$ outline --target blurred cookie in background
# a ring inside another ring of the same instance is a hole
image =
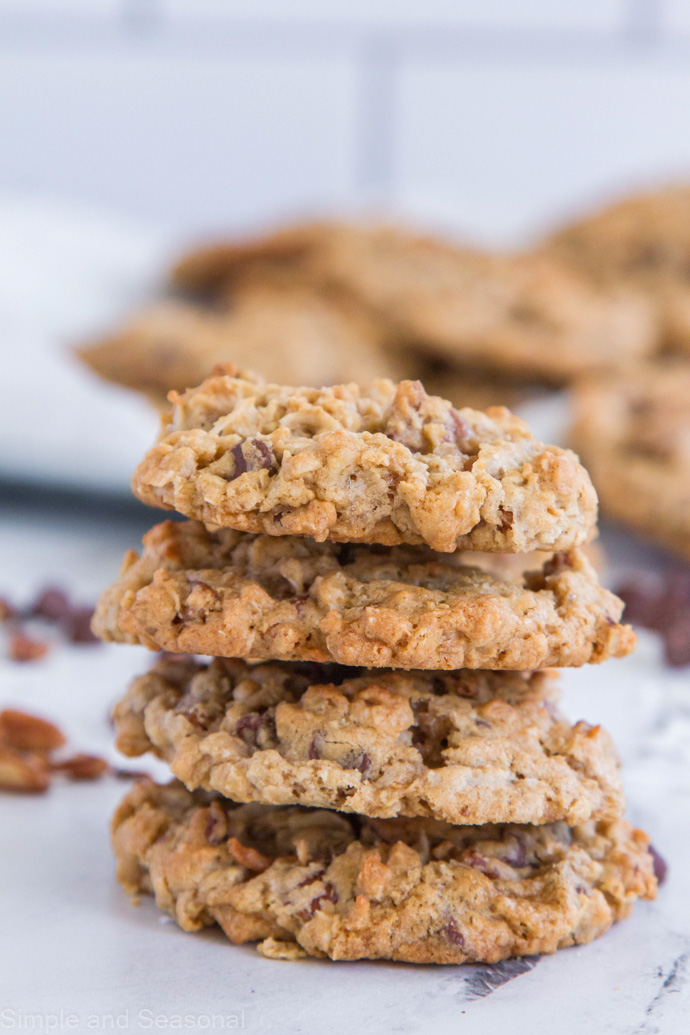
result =
[[[302,270],[308,267],[312,254],[329,234],[335,231],[338,224],[326,221],[310,221],[278,228],[246,238],[222,239],[203,243],[181,256],[170,271],[169,281],[175,291],[209,298],[223,294],[237,276],[248,272],[270,276],[284,270]]]
[[[574,420],[570,442],[591,474],[603,514],[690,559],[690,360],[671,358],[641,365],[606,378],[588,379],[577,386],[574,395]]]
[[[504,377],[560,385],[587,371],[614,368],[651,353],[656,347],[656,329],[650,304],[640,293],[620,287],[600,286],[556,258],[534,254],[509,256],[460,247],[430,236],[419,236],[391,226],[342,226],[333,227],[310,256],[317,279],[357,298],[367,309],[388,325],[397,339],[460,366],[478,365]]]
[[[466,407],[483,410],[490,406],[501,405],[514,409],[547,395],[550,389],[543,384],[502,375],[499,371],[488,369],[479,364],[460,365],[443,358],[435,357],[422,348],[411,346],[397,346],[394,353],[396,364],[406,378],[421,380],[428,394],[448,398],[457,408]]]
[[[623,366],[656,350],[656,326],[649,301],[637,291],[599,285],[555,258],[543,255],[506,256],[487,253],[392,226],[307,221],[250,239],[212,243],[185,254],[170,271],[167,297],[152,304],[117,331],[78,350],[80,357],[102,377],[142,392],[162,406],[170,389],[181,390],[201,382],[220,361],[254,369],[272,381],[319,387],[352,381],[366,383],[378,377],[421,379],[429,391],[450,399],[457,406],[518,405],[553,386],[563,386],[581,374]]]
[[[690,184],[680,184],[630,196],[615,202],[560,229],[545,244],[549,251],[576,266],[602,284],[627,283],[646,293],[656,308],[662,348],[690,353]]]
[[[287,381],[319,387],[352,379],[367,382],[392,370],[393,356],[382,354],[382,337],[373,322],[346,302],[325,297],[307,284],[275,277],[246,279],[225,291],[224,306],[203,307],[183,299],[164,299],[150,305],[111,335],[78,349],[78,354],[99,376],[146,394],[161,407],[171,389],[181,391],[204,380],[216,364],[230,360],[240,368],[252,367],[273,380]]]

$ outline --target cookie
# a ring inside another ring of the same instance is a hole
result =
[[[103,639],[141,643],[152,649],[223,657],[330,662],[368,667],[530,669],[583,664],[629,653],[635,643],[631,628],[618,624],[623,603],[599,585],[590,564],[578,550],[558,554],[538,571],[510,580],[460,564],[461,555],[437,555],[426,547],[381,548],[313,541],[307,538],[259,536],[226,529],[211,531],[198,522],[163,522],[146,534],[141,559],[132,550],[125,558],[118,581],[103,593],[96,610],[93,631]]]
[[[606,732],[580,721],[573,727],[557,712],[558,692],[553,673],[522,674],[463,670],[445,674],[355,669],[270,662],[250,667],[245,662],[216,659],[208,665],[183,658],[159,661],[149,673],[135,680],[114,713],[118,749],[131,757],[152,750],[170,764],[173,773],[191,790],[201,787],[237,801],[328,807],[375,817],[426,816],[464,825],[493,822],[544,823],[562,819],[571,824],[622,815],[623,805],[617,757]]]
[[[647,293],[657,312],[663,346],[690,353],[690,185],[675,185],[625,198],[571,223],[557,231],[546,244],[546,248],[579,268],[602,284],[628,283]]]
[[[427,394],[420,382],[379,380],[364,388],[352,383],[325,389],[291,388],[240,377],[221,367],[215,376],[182,395],[172,395],[172,412],[164,418],[160,440],[137,467],[131,487],[144,503],[173,510],[213,525],[272,535],[305,535],[320,541],[429,544],[436,551],[451,552],[456,549],[509,552],[564,549],[592,538],[596,520],[596,497],[588,475],[573,453],[535,441],[524,421],[500,406],[484,411],[457,410],[447,401]]]
[[[463,365],[435,355],[422,347],[407,347],[395,345],[394,356],[402,378],[421,381],[429,395],[439,396],[449,401],[457,408],[467,407],[480,410],[495,406],[502,406],[513,409],[550,396],[550,389],[542,383],[518,378],[478,364]],[[394,350],[388,348],[386,354]]]
[[[571,437],[591,471],[606,515],[690,559],[690,361],[669,359],[629,370],[613,379],[590,380],[580,385],[575,394],[575,417]]]
[[[257,941],[264,956],[293,959],[305,955],[342,960],[379,958],[421,963],[494,962],[512,956],[550,953],[570,945],[587,943],[604,933],[614,921],[628,916],[636,898],[655,898],[656,884],[647,836],[622,819],[583,824],[455,826],[430,819],[365,819],[327,810],[284,806],[240,805],[198,792],[192,795],[179,784],[158,787],[147,780],[133,788],[116,811],[112,827],[119,880],[129,894],[153,893],[160,908],[173,915],[182,928],[191,932],[217,923],[234,944]]]
[[[350,378],[366,382],[396,369],[391,356],[381,352],[381,337],[370,320],[346,305],[325,296],[305,284],[262,278],[236,284],[228,308],[204,308],[185,301],[169,299],[153,304],[130,320],[119,332],[77,350],[79,357],[101,377],[147,394],[162,408],[171,389],[181,391],[204,380],[218,363],[231,362],[239,368],[251,367],[282,380],[293,380],[320,387]]]
[[[499,255],[452,245],[437,238],[417,236],[393,226],[341,226],[326,234],[312,258],[316,278],[359,299],[372,313],[396,330],[399,336],[462,365],[479,364],[515,377],[562,385],[588,371],[613,368],[654,351],[657,341],[657,328],[650,302],[637,291],[618,285],[599,285],[552,254]]]
[[[312,221],[284,227],[253,237],[220,240],[201,245],[187,252],[179,258],[170,273],[170,285],[178,291],[195,295],[216,297],[223,294],[235,280],[245,274],[272,275],[286,271],[305,270],[312,254],[338,225],[332,222]]]
[[[288,227],[253,239],[223,242],[196,250],[180,260],[171,278],[175,288],[212,294],[221,292],[244,270],[295,270],[321,288],[336,289],[378,320],[401,346],[412,345],[467,368],[478,364],[508,377],[561,384],[586,371],[611,368],[648,353],[655,347],[657,330],[651,305],[640,293],[617,285],[598,285],[552,254],[496,255],[398,227],[360,223],[314,222]]]

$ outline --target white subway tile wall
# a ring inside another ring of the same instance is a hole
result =
[[[671,62],[649,57],[626,60],[613,56],[595,58],[584,67],[577,61],[507,62],[490,66],[477,62],[432,64],[408,62],[401,72],[400,120],[397,133],[396,192],[403,204],[414,204],[423,211],[426,204],[440,216],[453,209],[456,223],[480,235],[485,228],[500,238],[502,228],[517,237],[558,214],[620,189],[684,176],[690,179],[690,62]]]
[[[199,18],[230,19],[241,17],[327,23],[332,22],[388,27],[394,29],[409,26],[430,26],[483,25],[501,26],[616,27],[622,19],[626,0],[580,0],[575,4],[565,3],[561,0],[530,0],[520,3],[515,0],[374,0],[253,0],[159,0],[161,11],[172,16],[193,19]]]
[[[154,221],[188,235],[223,227],[242,227],[303,213],[365,207],[396,211],[497,242],[518,240],[570,209],[623,187],[690,174],[690,0],[471,0],[121,0],[0,0],[0,190],[80,201]]]
[[[665,26],[672,31],[679,31],[683,33],[690,33],[690,4],[689,0],[665,0],[663,11],[663,22]]]
[[[14,50],[0,59],[0,108],[5,154],[2,164],[2,188],[67,195],[190,229],[261,220],[309,204],[317,208],[334,206],[349,192],[355,132],[355,71],[351,63],[341,60],[244,53],[192,55],[148,42],[140,45],[45,51]]]

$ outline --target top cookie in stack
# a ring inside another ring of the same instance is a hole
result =
[[[143,556],[127,555],[118,581],[102,594],[93,628],[104,639],[143,643],[151,649],[215,656],[210,665],[185,657],[163,659],[133,685],[115,711],[118,745],[127,755],[155,751],[188,789],[139,787],[123,802],[113,825],[121,881],[133,893],[154,888],[160,904],[189,929],[218,921],[233,941],[262,940],[263,952],[274,957],[304,953],[342,958],[378,957],[430,962],[492,960],[591,940],[628,911],[635,897],[655,894],[646,837],[622,820],[623,799],[615,750],[604,731],[562,717],[555,673],[535,670],[602,660],[630,652],[635,636],[619,622],[623,604],[603,588],[579,547],[595,534],[596,498],[587,474],[573,453],[535,441],[525,423],[503,408],[457,410],[413,381],[318,389],[281,387],[227,366],[197,388],[172,397],[160,439],[134,473],[133,490],[147,503],[178,510],[191,521],[158,524],[145,538]],[[505,565],[473,567],[462,555],[479,550],[491,554],[548,551],[541,570],[508,574]],[[511,913],[517,880],[530,909]],[[257,803],[242,812],[233,802]]]

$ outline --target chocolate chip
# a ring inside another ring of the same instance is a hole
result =
[[[451,408],[450,415],[453,428],[453,432],[456,443],[463,452],[468,452],[467,447],[472,436],[472,430],[471,426],[456,409]]]
[[[684,569],[664,574],[662,578],[653,580],[642,578],[624,584],[618,591],[626,605],[625,617],[634,623],[657,632],[663,637],[665,660],[672,667],[683,667],[690,664],[690,571]]]
[[[309,746],[308,753],[308,757],[312,760],[321,758],[324,745],[324,739],[321,734],[317,733],[312,739]]]
[[[40,617],[49,621],[60,622],[70,614],[71,604],[66,593],[56,587],[48,587],[39,593],[36,599],[29,609],[29,616],[34,617]]]
[[[525,866],[527,861],[527,854],[526,845],[523,839],[516,835],[509,839],[502,852],[501,857],[504,862],[512,867],[519,868]]]
[[[471,849],[462,855],[462,861],[466,864],[477,870],[492,879],[496,879],[500,877],[500,872],[491,859],[482,855],[474,849]]]
[[[244,440],[235,445],[230,451],[234,461],[234,474],[227,480],[233,480],[244,473],[262,470],[277,470],[277,461],[272,449],[267,443],[259,439],[253,438]]]
[[[455,919],[451,918],[444,927],[441,928],[439,932],[449,942],[462,948],[465,944],[464,936],[458,927]]]
[[[205,837],[209,844],[216,846],[222,843],[227,838],[227,818],[222,808],[216,800],[210,804],[208,811],[205,828]]]
[[[274,709],[269,709],[261,717],[260,725],[257,734],[257,743],[258,747],[264,750],[274,746],[277,742],[277,738]]]
[[[151,779],[150,774],[142,770],[117,768],[112,771],[112,775],[119,780],[134,780]]]
[[[239,737],[249,746],[256,746],[257,735],[261,722],[261,716],[256,712],[250,712],[239,719],[235,727],[235,734]]]
[[[676,614],[663,631],[665,644],[665,658],[668,664],[673,667],[682,667],[690,665],[690,608]]]
[[[648,849],[652,857],[654,874],[660,886],[666,879],[668,871],[668,867],[666,862],[651,844]]]
[[[99,642],[91,629],[91,622],[94,610],[90,607],[78,607],[70,610],[61,623],[63,631],[68,641],[74,644],[86,644]]]
[[[655,628],[658,620],[658,604],[661,594],[661,589],[657,581],[652,584],[641,581],[625,583],[616,589],[617,594],[623,601],[625,605],[625,618],[629,621],[647,628]]]
[[[359,759],[353,768],[357,768],[363,775],[367,772],[371,766],[371,761],[370,757],[367,753],[363,751]]]

